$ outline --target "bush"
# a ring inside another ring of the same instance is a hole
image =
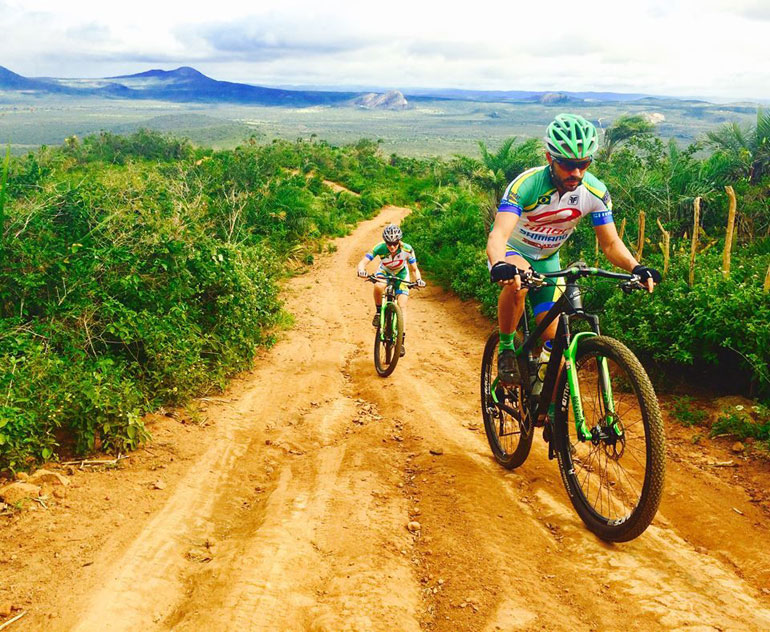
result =
[[[738,386],[744,391],[750,391],[750,382],[754,382],[755,394],[770,394],[770,329],[766,326],[770,315],[770,302],[762,287],[764,261],[751,257],[736,259],[730,278],[725,280],[720,272],[721,258],[718,251],[698,257],[695,285],[691,288],[686,284],[689,262],[685,255],[674,260],[668,277],[651,296],[640,293],[628,297],[617,293],[607,299],[603,327],[606,332],[619,338],[637,351],[659,362],[686,365],[711,366],[713,371],[719,368],[723,383],[740,376]]]
[[[770,449],[770,408],[762,405],[753,406],[750,410],[746,410],[744,406],[739,405],[730,410],[725,410],[719,415],[710,432],[711,436],[726,434],[731,434],[742,440],[749,438],[762,442],[766,449]]]
[[[706,411],[694,408],[692,404],[692,398],[687,396],[675,398],[672,410],[672,416],[681,424],[689,427],[695,425],[699,425],[703,423],[708,416]]]

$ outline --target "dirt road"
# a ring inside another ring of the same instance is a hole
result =
[[[689,442],[692,432],[668,426],[670,455],[664,500],[658,518],[641,538],[623,545],[604,544],[586,530],[570,505],[557,470],[538,437],[529,459],[521,469],[508,473],[492,461],[481,424],[477,386],[481,352],[491,325],[474,308],[433,287],[414,293],[409,308],[408,352],[390,379],[377,378],[372,363],[371,286],[355,278],[355,263],[377,239],[383,223],[401,219],[407,211],[390,207],[343,239],[306,274],[288,283],[287,306],[297,324],[221,397],[202,400],[191,424],[160,416],[152,422],[155,442],[115,469],[75,474],[65,499],[14,519],[0,537],[0,597],[28,613],[9,630],[141,631],[308,630],[316,631],[501,630],[770,630],[770,498],[767,465],[720,467],[732,457]],[[406,525],[420,523],[414,534]]]

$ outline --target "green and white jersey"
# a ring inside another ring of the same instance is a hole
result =
[[[546,165],[525,171],[509,184],[498,208],[498,213],[511,212],[520,216],[508,242],[509,246],[521,254],[536,260],[547,258],[557,251],[574,231],[580,219],[590,213],[594,227],[613,222],[611,198],[605,185],[587,171],[579,188],[560,196],[550,177],[550,169]]]
[[[384,241],[376,245],[365,255],[368,260],[373,260],[375,256],[380,256],[380,268],[390,274],[394,275],[405,269],[407,264],[412,264],[416,263],[416,258],[413,247],[401,240],[399,249],[395,253],[391,254]]]

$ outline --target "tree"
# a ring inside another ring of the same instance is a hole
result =
[[[725,124],[716,130],[707,133],[707,144],[730,157],[737,163],[737,175],[747,177],[752,184],[758,183],[765,174],[770,173],[770,112],[765,112],[762,108],[758,108],[756,126],[750,126],[743,128],[735,122]]]
[[[654,131],[654,125],[641,115],[621,115],[606,131],[604,137],[604,146],[600,151],[600,157],[604,160],[609,160],[613,151],[621,144],[635,137],[649,136]]]
[[[515,136],[505,140],[497,152],[491,154],[484,142],[478,141],[482,156],[483,169],[475,175],[485,188],[490,189],[494,196],[495,208],[499,205],[504,191],[508,183],[517,175],[526,169],[538,164],[541,147],[539,140],[535,139],[529,139],[517,145]]]

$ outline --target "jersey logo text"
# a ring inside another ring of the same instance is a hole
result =
[[[553,211],[547,211],[540,213],[527,215],[526,219],[530,222],[540,224],[547,224],[567,222],[578,219],[581,215],[581,211],[576,208],[563,208]]]

